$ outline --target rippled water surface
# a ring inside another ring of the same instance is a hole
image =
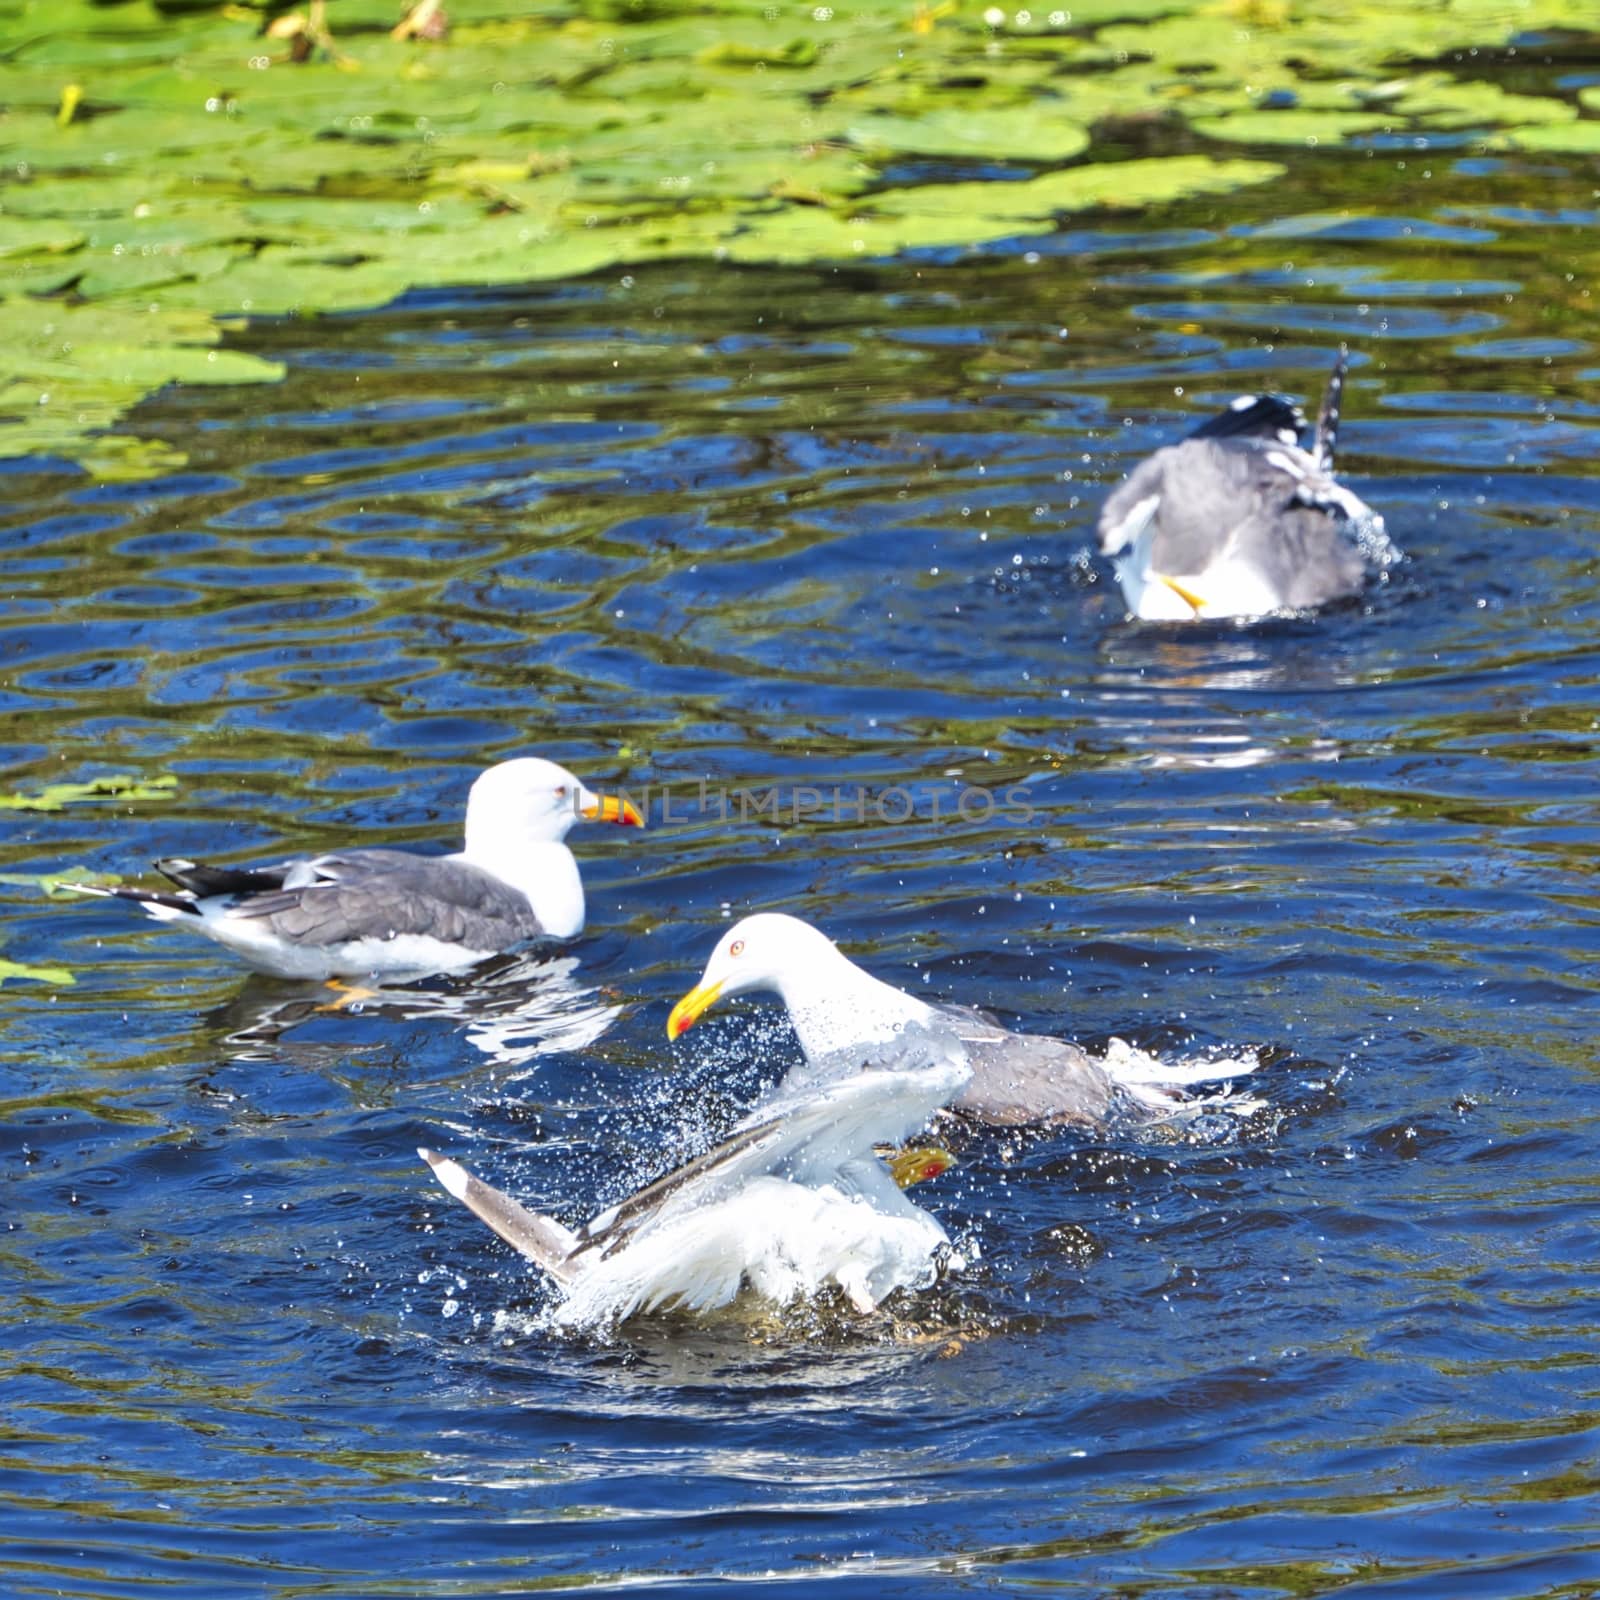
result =
[[[1293,186],[954,257],[789,273],[664,265],[559,288],[425,296],[372,315],[251,327],[239,341],[290,364],[275,390],[173,392],[146,408],[191,464],[159,482],[101,486],[41,461],[5,468],[7,594],[0,665],[7,792],[117,775],[175,786],[3,814],[3,852],[5,996],[0,1587],[15,1595],[495,1596],[546,1587],[830,1584],[842,1594],[1055,1589],[1094,1595],[1592,1595],[1600,1585],[1596,1106],[1600,406],[1593,162],[1490,157],[1463,148],[1317,154]],[[971,1135],[923,1201],[981,1257],[965,1278],[862,1322],[837,1309],[634,1324],[608,1343],[549,1333],[537,1278],[431,1184],[413,1149],[428,1142],[571,1221],[723,1124],[797,1053],[770,1004],[735,1003],[671,1048],[663,1024],[729,917],[759,907],[807,915],[878,973],[924,994],[987,1005],[1018,1027],[1168,1050],[1261,1048],[1266,1114],[1185,1145]],[[478,767],[529,750],[651,800],[650,831],[581,830],[591,928],[571,950],[335,1010],[328,990],[244,977],[221,953],[108,902],[48,896],[38,878],[76,867],[135,876],[165,853],[250,859],[337,842],[447,844]],[[1408,555],[1364,604],[1251,628],[1134,626],[1088,547],[1098,498],[1135,458],[1246,387],[1314,395],[1341,339],[1353,349],[1345,465]],[[775,787],[781,814],[718,813],[717,791]],[[895,823],[851,803],[898,785],[915,814]],[[1019,802],[953,815],[958,793],[982,786]],[[821,790],[822,810],[794,819],[794,786]]]

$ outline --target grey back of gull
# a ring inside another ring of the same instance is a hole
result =
[[[541,936],[545,931],[526,896],[483,870],[459,859],[419,857],[403,851],[373,848],[320,856],[309,864],[314,880],[241,896],[229,910],[229,916],[260,920],[287,946],[336,946],[364,939],[420,936],[469,950],[498,951]]]
[[[1309,449],[1299,442],[1307,425],[1297,406],[1281,396],[1244,396],[1182,441],[1154,453],[1106,498],[1098,524],[1101,551],[1113,559],[1131,613],[1150,620],[1261,615],[1273,611],[1309,609],[1360,593],[1369,571],[1364,535],[1385,545],[1381,518],[1336,480],[1333,467],[1346,364],[1342,350],[1327,385]]]
[[[1019,1034],[1002,1027],[977,1010],[964,1007],[942,1007],[940,1019],[949,1023],[965,1048],[972,1071],[971,1081],[951,1103],[951,1109],[987,1124],[1002,1126],[1070,1124],[1094,1128],[1103,1127],[1119,1106],[1118,1086],[1106,1067],[1071,1042],[1051,1036]]]

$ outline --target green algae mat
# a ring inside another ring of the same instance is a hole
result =
[[[1061,9],[900,0],[760,4],[757,0],[592,0],[560,5],[451,0],[412,29],[389,0],[339,0],[303,14],[239,4],[0,0],[0,456],[62,455],[103,476],[140,476],[182,462],[168,445],[115,430],[127,408],[164,384],[273,382],[281,369],[222,341],[239,318],[374,307],[413,287],[557,279],[666,256],[786,264],[859,260],[1045,233],[1062,214],[1159,206],[1283,177],[1302,148],[1427,134],[1600,158],[1600,89],[1580,88],[1566,99],[1505,89],[1517,51],[1596,38],[1593,0],[1439,0],[1426,8],[1367,0],[1092,0]]]

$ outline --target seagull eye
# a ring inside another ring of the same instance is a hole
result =
[[[730,957],[736,958],[742,955],[745,945],[744,940],[740,939],[734,941],[729,948],[729,953]]]
[[[558,785],[555,790],[556,799],[562,799],[566,798],[568,791],[567,786],[563,785]]]

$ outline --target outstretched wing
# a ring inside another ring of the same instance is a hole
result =
[[[925,1038],[903,1036],[891,1046],[873,1048],[879,1058],[888,1049],[891,1058],[862,1065],[853,1053],[805,1073],[802,1082],[781,1087],[726,1139],[594,1218],[580,1233],[574,1263],[591,1250],[607,1256],[651,1225],[686,1206],[698,1204],[756,1174],[779,1173],[810,1184],[838,1180],[845,1167],[874,1159],[874,1145],[899,1142],[923,1128],[936,1112],[962,1090],[970,1071],[958,1047],[929,1031]],[[858,1180],[849,1178],[844,1186],[858,1188]]]
[[[422,1147],[417,1153],[427,1163],[442,1186],[487,1225],[497,1235],[546,1270],[560,1284],[571,1284],[577,1271],[567,1264],[575,1243],[574,1236],[556,1220],[527,1209],[510,1196],[477,1178],[457,1163]]]
[[[670,1201],[694,1193],[701,1196],[727,1186],[753,1171],[767,1171],[785,1131],[783,1117],[772,1117],[744,1126],[708,1151],[670,1171],[597,1216],[579,1230],[573,1263],[590,1252],[606,1257],[662,1214]]]

